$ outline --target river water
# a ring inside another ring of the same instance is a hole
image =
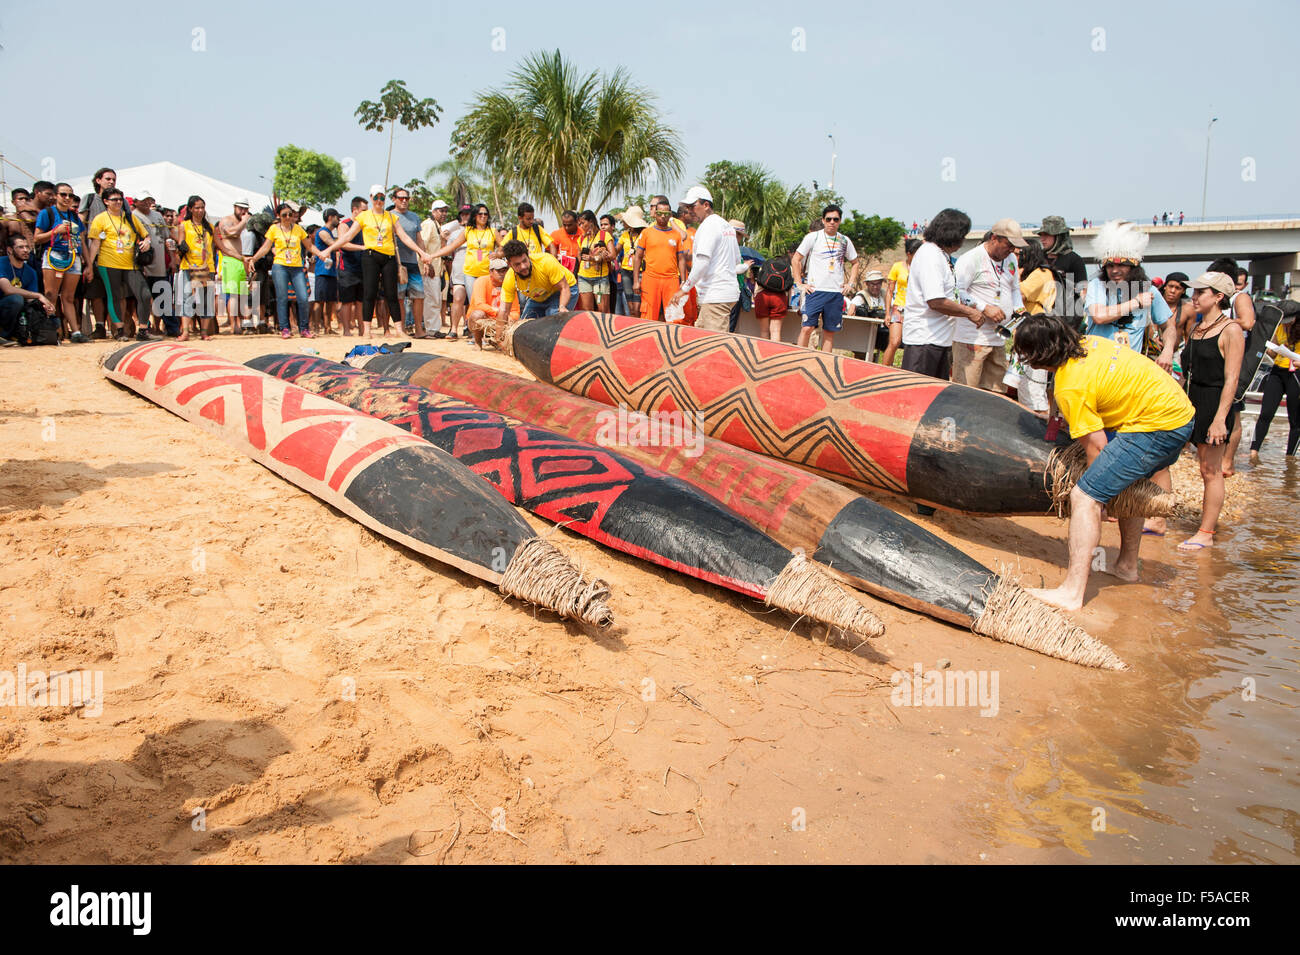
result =
[[[992,786],[969,811],[972,824],[990,841],[990,861],[1084,861],[1126,863],[1294,863],[1300,860],[1300,782],[1296,760],[1300,735],[1300,524],[1296,521],[1300,463],[1283,455],[1285,416],[1275,424],[1255,469],[1241,461],[1213,550],[1194,555],[1177,554],[1175,545],[1196,527],[1194,523],[1172,524],[1167,539],[1143,539],[1144,577],[1152,573],[1154,603],[1134,608],[1124,652],[1134,672],[1113,681],[1088,681],[1078,692],[1064,695],[1042,718],[1018,730],[1002,749],[1003,761],[991,772]]]

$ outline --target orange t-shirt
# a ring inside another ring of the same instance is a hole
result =
[[[475,281],[469,306],[470,311],[477,308],[482,309],[485,313],[494,318],[499,315],[501,300],[501,288],[493,286],[490,274],[479,278]],[[520,312],[517,298],[511,305],[509,317],[511,321],[518,320]]]
[[[636,245],[642,252],[646,275],[661,278],[679,277],[677,254],[684,250],[684,239],[678,231],[672,228],[663,231],[653,226],[642,229]]]
[[[583,237],[581,227],[570,237],[562,227],[551,233],[552,241],[556,244],[563,264],[572,271],[576,271],[580,253],[580,245]],[[571,257],[573,261],[569,262],[563,258],[564,254]]]

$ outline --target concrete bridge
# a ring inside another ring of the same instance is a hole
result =
[[[1144,262],[1201,262],[1205,264],[1220,256],[1229,255],[1250,272],[1252,291],[1267,289],[1283,292],[1290,273],[1290,284],[1300,286],[1300,219],[1278,219],[1188,223],[1182,226],[1168,225],[1152,226],[1138,222],[1151,238]],[[1071,233],[1075,250],[1091,264],[1095,264],[1090,247],[1098,229],[1091,225],[1087,228],[1072,228]],[[978,243],[984,233],[971,231],[962,247],[964,252]],[[1035,233],[1040,223],[1021,224],[1027,236]]]

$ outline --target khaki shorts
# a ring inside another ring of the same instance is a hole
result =
[[[954,342],[952,346],[952,381],[996,393],[1005,393],[1003,381],[1009,364],[1005,347],[1001,345],[987,346]]]
[[[729,319],[731,310],[735,303],[731,302],[728,303],[701,303],[699,307],[699,313],[696,323],[696,327],[719,332],[727,332],[729,327]]]

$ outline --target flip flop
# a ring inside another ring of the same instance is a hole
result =
[[[1166,536],[1165,532],[1160,532],[1144,528],[1142,531],[1143,535],[1158,537],[1164,537]]]
[[[1194,542],[1189,539],[1178,545],[1177,548],[1180,552],[1189,553],[1212,546],[1196,542]]]

